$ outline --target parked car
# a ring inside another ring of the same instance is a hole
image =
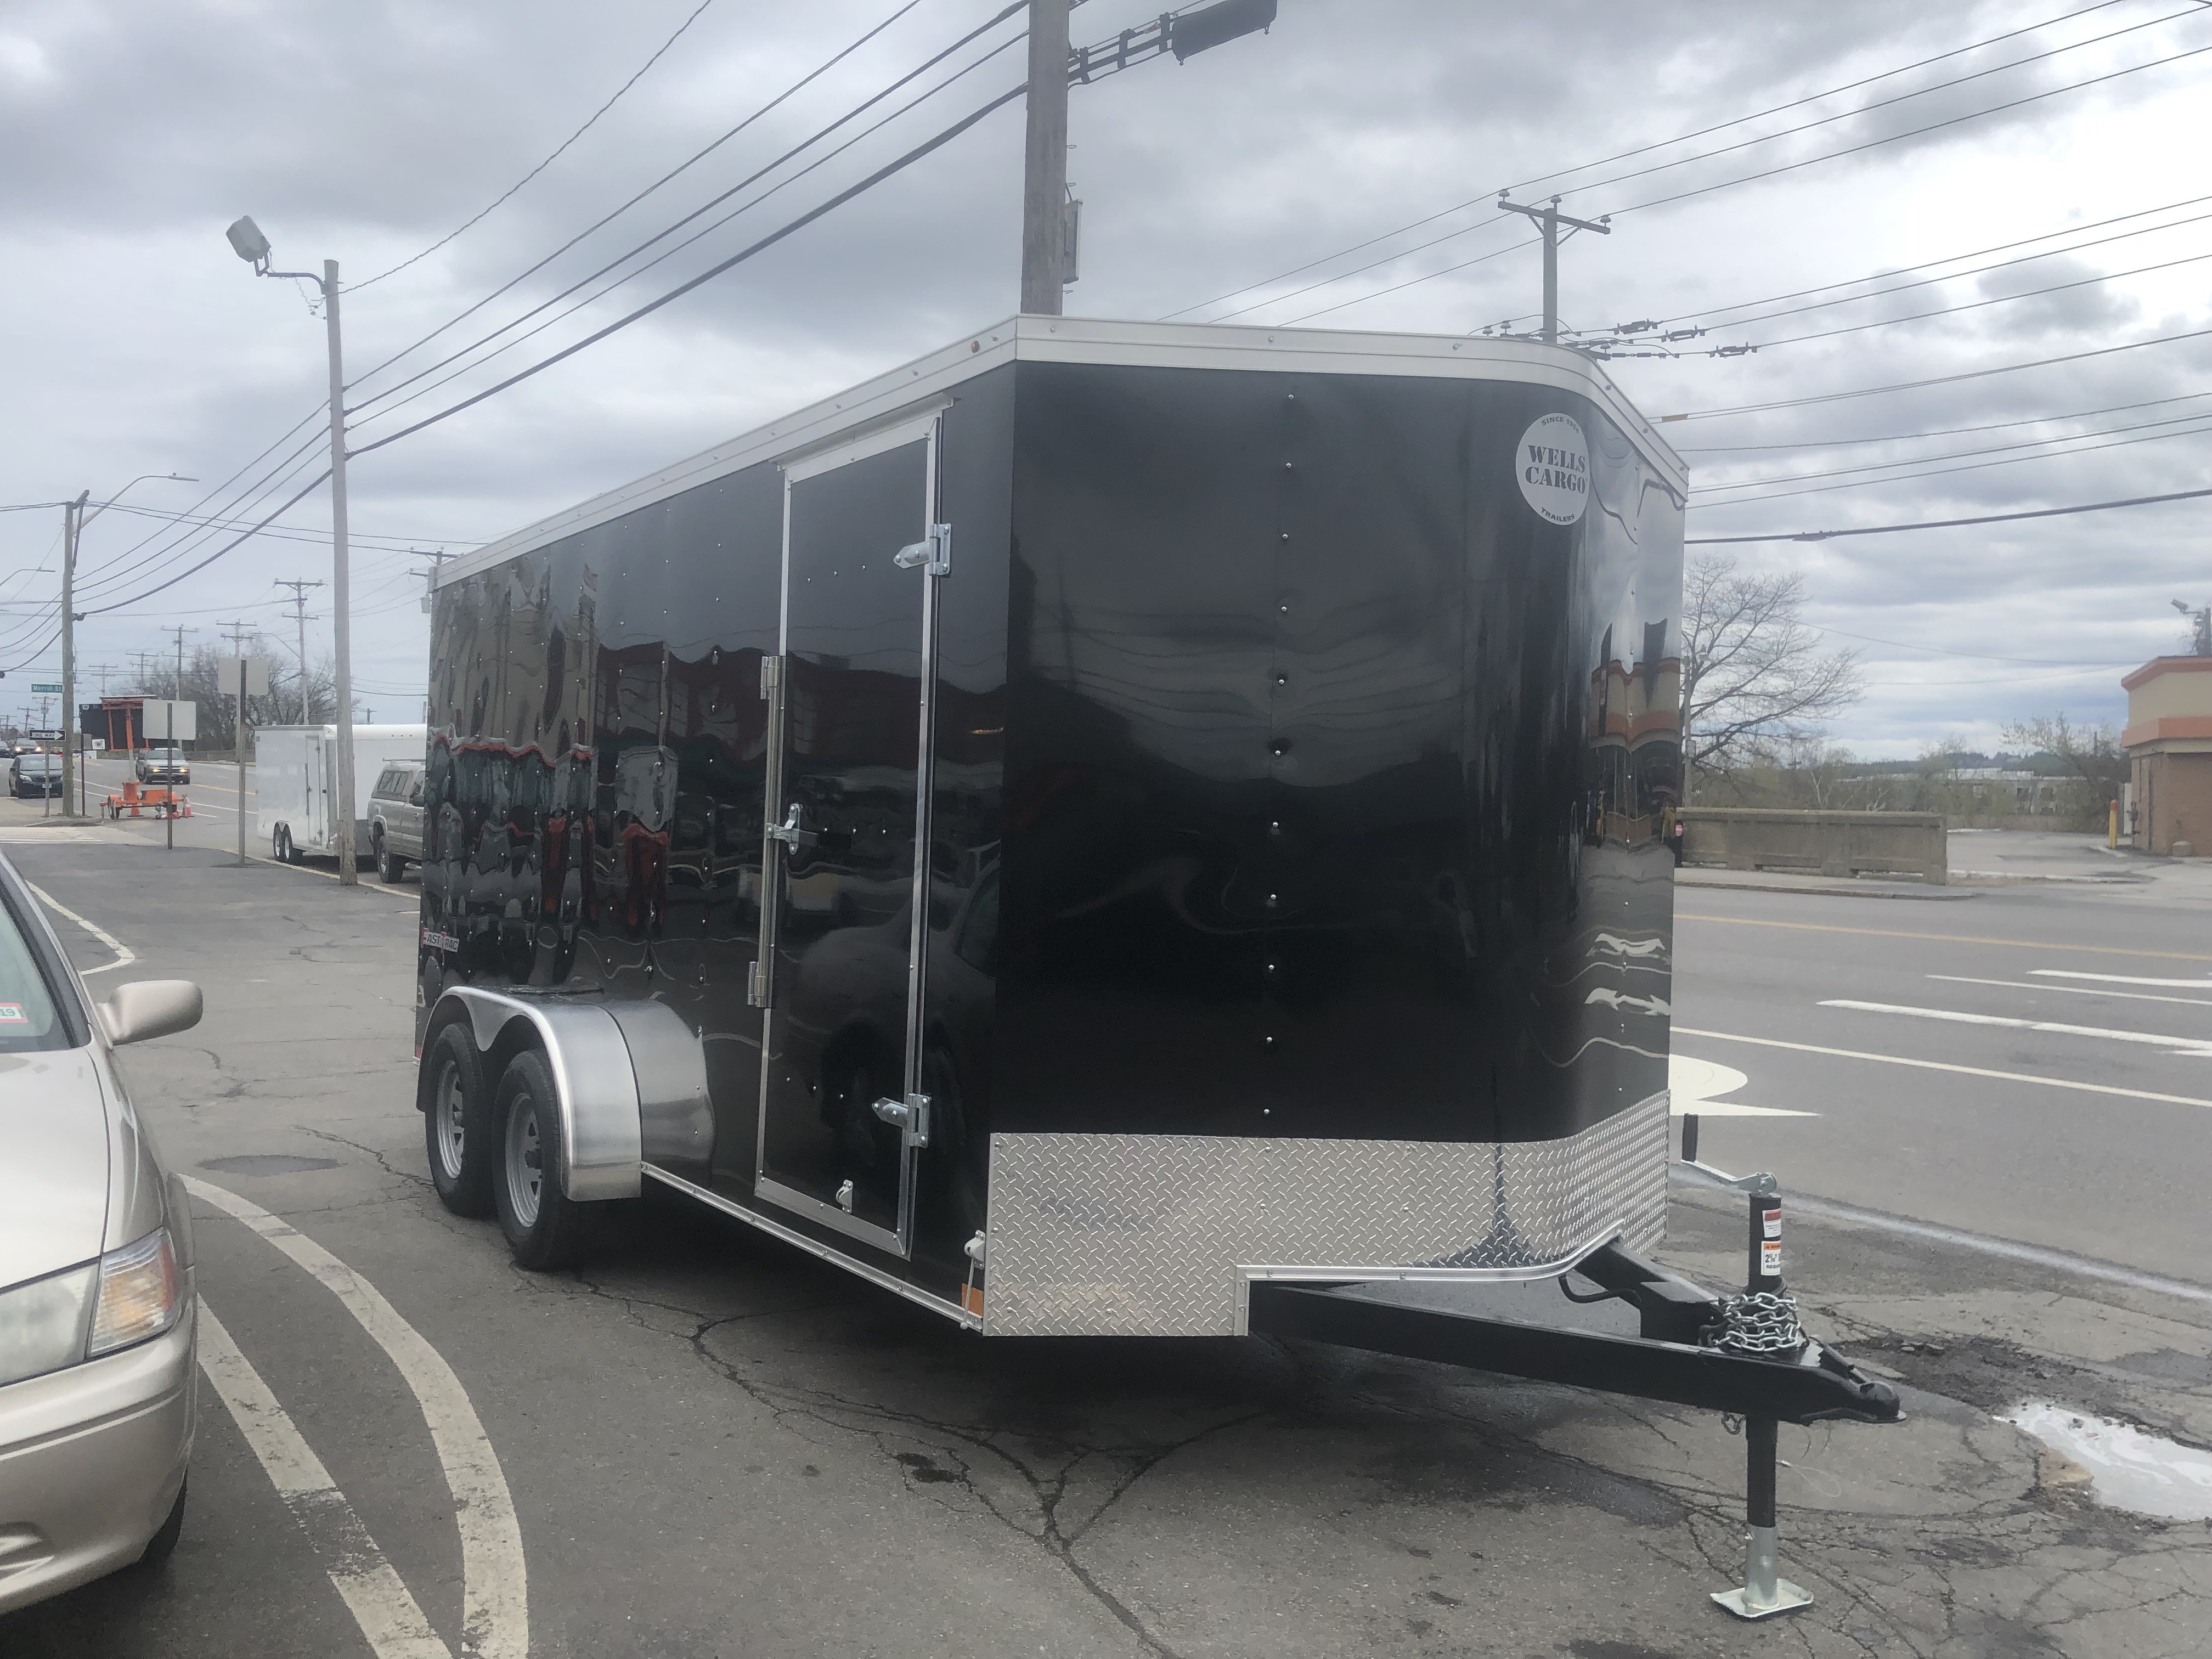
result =
[[[188,1029],[201,1018],[201,992],[187,981],[126,983],[94,1006],[15,867],[0,856],[0,1614],[136,1563],[158,1565],[173,1550],[182,1525],[196,1407],[194,1280],[188,1212],[181,1182],[165,1169],[147,1126],[131,1104],[113,1058],[115,1047]]]
[[[185,785],[191,781],[189,766],[182,749],[173,746],[157,746],[137,750],[134,758],[134,770],[137,780],[143,784]]]
[[[19,798],[58,795],[63,792],[63,763],[61,756],[33,751],[18,756],[9,763],[9,778],[10,794]]]
[[[405,760],[386,766],[377,777],[369,801],[371,850],[380,879],[389,884],[400,881],[408,863],[420,863],[423,855],[424,763]]]

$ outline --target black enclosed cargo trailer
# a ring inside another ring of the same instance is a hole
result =
[[[1726,1360],[1695,1334],[1717,1304],[1634,1256],[1660,1235],[1668,1179],[1667,1067],[1685,470],[1586,356],[1529,343],[1019,318],[448,565],[434,599],[420,963],[426,1132],[441,1191],[457,1209],[499,1212],[521,1260],[546,1266],[574,1254],[592,1204],[657,1182],[720,1207],[988,1334],[1229,1334],[1262,1326],[1528,1370],[1530,1345],[1480,1321],[1413,1339],[1422,1314],[1310,1298],[1385,1283],[1554,1279],[1577,1264],[1640,1312],[1661,1395],[1794,1417],[1894,1414],[1822,1350],[1768,1401],[1775,1360]],[[1605,1382],[1623,1349],[1569,1340],[1531,1373]]]

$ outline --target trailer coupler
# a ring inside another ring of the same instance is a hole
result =
[[[1638,1316],[1636,1334],[1382,1298],[1368,1285],[1255,1282],[1249,1286],[1249,1330],[1708,1409],[1742,1419],[1746,1445],[1747,1532],[1745,1583],[1712,1596],[1740,1618],[1762,1619],[1810,1604],[1810,1595],[1779,1576],[1776,1489],[1778,1425],[1840,1421],[1886,1424],[1903,1419],[1898,1395],[1887,1384],[1863,1375],[1827,1345],[1790,1327],[1764,1352],[1742,1349],[1743,1304],[1765,1296],[1780,1301],[1778,1198],[1753,1195],[1753,1287],[1743,1297],[1716,1296],[1613,1243],[1601,1247],[1569,1270],[1601,1287],[1598,1295],[1568,1294],[1572,1304],[1625,1303]],[[1769,1225],[1776,1243],[1770,1291],[1756,1276]]]

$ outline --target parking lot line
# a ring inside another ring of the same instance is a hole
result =
[[[284,1503],[298,1522],[377,1659],[452,1659],[452,1651],[433,1629],[414,1597],[389,1564],[351,1505],[266,1384],[203,1299],[198,1307],[198,1362]]]
[[[2212,1008],[2212,1000],[2105,989],[2091,986],[2055,985],[2044,981],[2024,981],[1932,974],[1926,976],[1933,981],[2131,1000]],[[2138,981],[2110,975],[2086,975],[2091,978],[2122,983],[2200,983],[2193,981]]]
[[[137,960],[135,951],[94,923],[61,903],[37,884],[26,881],[25,885],[49,908],[75,923],[116,954],[114,959],[94,968],[79,969],[80,977],[129,965]]]
[[[2212,1109],[2212,1100],[1949,1063],[1680,1026],[1673,1027],[1673,1035],[1736,1042],[1832,1057],[1846,1058],[2151,1102]]]
[[[334,1255],[280,1218],[224,1188],[187,1176],[184,1182],[192,1194],[243,1223],[328,1288],[390,1358],[414,1394],[430,1433],[451,1494],[463,1562],[463,1647],[483,1659],[528,1659],[529,1626],[525,1557],[512,1498],[496,1454],[463,1385],[445,1358],[393,1309],[380,1291]]]

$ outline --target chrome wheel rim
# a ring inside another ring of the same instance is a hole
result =
[[[516,1223],[526,1231],[534,1225],[539,1208],[543,1175],[540,1136],[534,1103],[528,1095],[517,1095],[508,1110],[506,1137],[506,1170],[510,1202]]]
[[[437,1142],[443,1169],[449,1178],[457,1179],[462,1170],[465,1148],[465,1097],[459,1066],[448,1062],[440,1074],[434,1107]]]

